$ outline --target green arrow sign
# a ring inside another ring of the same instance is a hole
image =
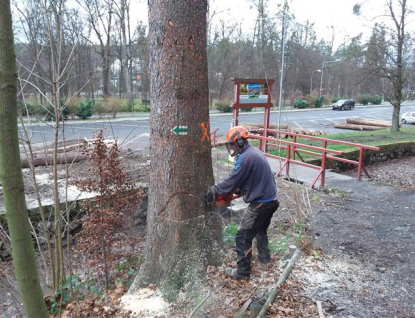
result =
[[[188,127],[186,126],[176,126],[172,129],[171,130],[172,132],[177,135],[187,135],[188,133]]]

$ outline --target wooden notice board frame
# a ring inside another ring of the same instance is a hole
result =
[[[275,81],[274,79],[243,78],[231,78],[233,90],[232,99],[232,111],[233,115],[232,120],[232,126],[239,126],[239,113],[241,108],[246,108],[251,107],[258,108],[264,108],[263,136],[267,138],[267,131],[269,127],[270,119],[270,112],[273,105],[271,102],[272,91],[272,87]],[[263,143],[261,138],[259,148],[265,152],[265,142]]]

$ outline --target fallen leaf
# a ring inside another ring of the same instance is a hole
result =
[[[285,313],[289,313],[295,310],[293,310],[293,309],[280,306],[277,307],[278,310],[283,312]]]

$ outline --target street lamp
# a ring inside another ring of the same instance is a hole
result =
[[[332,63],[334,63],[340,61],[340,59],[335,59],[337,60],[330,61],[326,61],[322,63],[322,67],[320,83],[319,98],[321,98],[322,89],[322,85],[324,70],[325,64]]]
[[[319,69],[314,71],[313,70],[311,77],[310,92],[310,96],[312,92],[312,88],[313,74],[316,72],[321,72],[321,70]]]

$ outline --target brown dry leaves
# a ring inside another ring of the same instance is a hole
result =
[[[387,185],[391,185],[402,189],[415,190],[415,157],[403,157],[405,158],[394,159],[387,161],[383,162],[379,162],[366,167],[370,176],[377,182],[381,184]],[[355,177],[357,173],[355,169],[343,173]]]
[[[254,259],[253,267],[250,281],[240,281],[225,277],[223,273],[224,267],[234,266],[234,252],[229,252],[227,258],[223,266],[219,268],[211,267],[208,270],[208,283],[210,290],[214,291],[214,296],[217,300],[213,309],[206,313],[205,318],[215,318],[220,317],[224,318],[233,317],[244,304],[248,300],[252,298],[265,302],[271,290],[278,280],[282,271],[279,267],[279,259],[275,257],[270,265],[266,266],[261,265]],[[306,297],[302,283],[292,274],[287,280],[278,290],[277,297],[273,304],[268,308],[266,317],[318,317],[317,309],[312,300]]]
[[[130,313],[122,309],[119,304],[119,300],[121,296],[125,294],[126,290],[125,286],[119,283],[116,283],[116,288],[108,293],[108,295],[104,301],[90,300],[85,300],[78,302],[72,302],[67,305],[64,312],[61,316],[62,318],[89,317],[97,317],[110,318],[114,317],[121,318],[126,318],[131,317]]]

